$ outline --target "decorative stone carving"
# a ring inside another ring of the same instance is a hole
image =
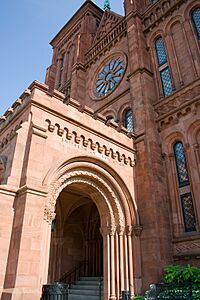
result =
[[[113,228],[118,224],[124,227],[125,219],[120,202],[117,196],[114,191],[105,180],[93,171],[88,171],[81,169],[77,170],[71,171],[65,174],[63,174],[52,183],[49,190],[49,194],[47,203],[45,207],[44,214],[44,219],[50,224],[55,217],[55,209],[56,201],[59,195],[64,188],[73,183],[84,183],[91,186],[95,188],[95,190],[99,192],[99,194],[103,197],[107,207],[108,211],[110,227]]]
[[[74,131],[70,133],[69,129],[66,127],[63,129],[61,129],[59,124],[52,125],[51,121],[49,120],[45,120],[48,124],[48,131],[52,133],[57,127],[57,134],[60,136],[65,136],[67,140],[71,140],[76,144],[82,145],[83,147],[88,148],[89,148],[94,151],[95,150],[101,154],[102,154],[113,159],[117,159],[119,162],[123,162],[125,165],[129,165],[132,167],[136,166],[135,165],[135,157],[133,160],[129,155],[128,157],[123,153],[115,152],[113,149],[109,148],[104,144],[105,145],[101,145],[97,142],[93,141],[90,137],[89,139],[86,137],[82,135],[80,136]]]
[[[152,30],[154,27],[159,25],[159,22],[162,22],[165,17],[170,14],[172,14],[172,12],[180,7],[180,5],[189,0],[172,0],[174,1],[168,0],[161,0],[163,1],[158,1],[158,3],[156,3],[151,7],[152,8],[147,10],[146,14],[144,14],[143,19],[143,26],[145,33],[146,33]]]
[[[129,225],[127,225],[126,228],[126,234],[129,236],[131,236],[133,231],[133,226]]]
[[[88,67],[94,62],[97,60],[99,55],[103,52],[110,47],[111,43],[118,42],[120,41],[122,37],[126,35],[127,31],[127,23],[125,19],[123,18],[120,22],[101,39],[95,43],[95,45],[90,49],[86,55],[87,66],[85,67]]]
[[[125,230],[125,226],[121,226],[120,224],[117,228],[118,235],[121,236],[124,234]]]
[[[122,20],[122,17],[112,13],[111,11],[107,10],[104,13],[103,17],[101,21],[95,37],[94,42],[96,42],[100,40],[106,33],[115,27],[118,22]]]
[[[141,233],[142,233],[143,227],[141,225],[137,224],[133,226],[133,230],[136,237],[140,237]]]
[[[178,242],[174,244],[174,255],[188,254],[199,254],[200,256],[200,240],[196,240],[194,241],[190,241]]]

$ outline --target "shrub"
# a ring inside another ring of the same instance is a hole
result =
[[[200,284],[200,268],[193,266],[188,265],[186,266],[174,265],[170,265],[166,267],[164,271],[164,279],[165,283],[171,283],[180,284],[189,283],[196,284]]]
[[[146,299],[142,296],[134,296],[133,300],[144,300]]]

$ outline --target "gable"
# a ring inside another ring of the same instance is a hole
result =
[[[123,16],[121,16],[109,10],[106,10],[103,15],[98,29],[96,35],[94,39],[94,43],[98,42],[102,37],[106,35],[109,31],[115,27],[117,23],[119,23],[123,18]]]

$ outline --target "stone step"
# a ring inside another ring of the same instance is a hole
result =
[[[77,280],[75,284],[78,285],[86,286],[84,285],[95,286],[99,286],[99,282],[97,281],[88,281],[90,280],[86,281],[82,281],[79,280],[78,282]]]
[[[86,289],[91,290],[99,290],[99,285],[88,285],[84,284],[86,285],[76,284],[72,284],[74,285],[71,285],[70,289],[77,289],[82,290],[80,289],[84,290],[88,290]]]
[[[100,278],[101,280],[104,278],[100,277],[80,277],[80,281],[99,281]]]
[[[75,284],[71,285],[70,289],[69,290],[69,295],[68,300],[99,300],[103,299],[103,278],[101,278],[101,291],[100,293],[99,288],[99,280],[100,278],[96,277],[81,277],[80,280],[76,281]]]
[[[79,295],[91,295],[98,296],[99,294],[99,290],[93,289],[95,290],[88,289],[82,290],[84,289],[69,289],[69,295],[76,295],[74,294]]]
[[[84,295],[75,295],[71,294],[68,296],[68,300],[99,300],[99,296]]]

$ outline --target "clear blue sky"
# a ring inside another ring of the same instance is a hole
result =
[[[35,79],[44,82],[46,68],[50,65],[52,52],[49,42],[82,4],[85,0],[1,0],[0,9],[0,34],[1,38],[0,55],[0,116],[5,112],[30,84]],[[111,0],[111,4],[112,10],[123,15],[123,0]],[[96,0],[96,4],[103,8],[103,0]]]

